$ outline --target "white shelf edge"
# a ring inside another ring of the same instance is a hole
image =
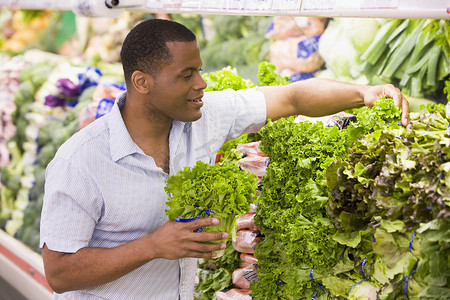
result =
[[[363,0],[358,1],[352,0],[317,0],[307,2],[303,0],[298,10],[283,11],[281,10],[249,10],[247,9],[239,10],[192,8],[185,8],[181,7],[169,8],[150,8],[145,0],[120,0],[123,4],[122,8],[114,9],[105,8],[104,0],[44,0],[40,1],[30,0],[0,0],[0,6],[33,9],[68,10],[72,10],[76,7],[82,7],[82,11],[93,12],[94,16],[103,17],[117,17],[119,12],[124,10],[154,13],[193,14],[217,14],[240,15],[269,16],[281,15],[304,16],[332,17],[393,18],[405,19],[408,18],[450,19],[450,0],[391,0],[392,4],[391,8],[366,8],[374,5],[361,4]],[[330,9],[318,9],[310,4],[318,3],[318,6],[329,3]],[[133,3],[134,6],[126,7],[127,3]],[[377,3],[375,0],[367,2],[370,3]],[[139,2],[143,4],[135,6]],[[80,12],[74,10],[75,14]]]
[[[0,231],[0,276],[19,292],[29,299],[52,299],[52,293],[47,286],[44,286],[40,281],[45,275],[42,258],[41,255],[33,251],[22,243],[1,230]]]

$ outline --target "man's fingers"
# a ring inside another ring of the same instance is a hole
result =
[[[194,235],[192,235],[192,239],[198,242],[205,242],[212,241],[227,240],[228,238],[228,234],[225,232],[201,232],[197,233],[194,233]]]
[[[406,126],[409,124],[409,103],[398,88],[391,84],[388,84],[386,89],[385,90],[385,95],[392,98],[393,100],[395,105],[402,109],[402,113],[401,120],[403,125]]]
[[[216,251],[223,250],[227,247],[225,243],[208,243],[194,242],[185,247],[186,251],[183,256],[183,257],[187,257],[206,258],[214,257],[214,252]]]
[[[403,97],[402,108],[402,123],[405,127],[406,126],[409,124],[409,103],[406,99],[406,98],[402,96]]]
[[[200,218],[198,219],[188,223],[185,224],[187,224],[187,228],[191,229],[192,231],[199,228],[207,226],[210,226],[217,225],[221,222],[216,218]]]
[[[201,218],[194,221],[186,223],[183,223],[186,229],[190,231],[188,238],[198,242],[204,242],[211,241],[224,240],[228,239],[228,234],[225,232],[203,232],[199,229],[209,226],[218,225],[220,221],[216,218]]]

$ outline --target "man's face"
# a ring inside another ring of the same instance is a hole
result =
[[[197,41],[191,42],[171,42],[167,43],[173,57],[173,62],[163,68],[159,74],[154,79],[154,84],[152,94],[152,102],[150,106],[152,113],[158,113],[169,118],[185,122],[198,120],[202,115],[200,109],[203,105],[202,96],[203,98],[203,91],[206,87],[206,83],[203,79],[200,73],[202,64],[199,48]]]

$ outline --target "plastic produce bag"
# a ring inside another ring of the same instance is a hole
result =
[[[236,230],[238,231],[243,229],[254,230],[258,230],[258,229],[255,225],[254,219],[255,213],[246,213],[248,214],[240,215],[236,222]]]
[[[240,252],[241,253],[248,253],[252,254],[255,252],[256,246],[261,240],[262,242],[262,237],[258,236],[259,235],[259,231],[247,230],[240,230],[238,231],[237,231],[235,240],[232,240],[232,244],[236,251]]]
[[[270,62],[274,64],[281,76],[289,76],[291,81],[298,81],[314,77],[316,72],[321,68],[324,62],[318,52],[320,35],[324,32],[328,22],[328,18],[310,17],[298,17],[294,18],[289,16],[275,16],[265,36],[274,40],[270,49]]]
[[[238,144],[236,148],[237,150],[245,155],[251,156],[249,155],[255,155],[263,157],[264,157],[268,156],[264,154],[259,148],[261,141],[255,141],[257,142],[253,142],[242,144]]]
[[[253,142],[244,144],[240,144],[236,147],[238,151],[244,154],[243,158],[239,160],[239,166],[243,169],[247,170],[254,174],[258,177],[262,177],[266,175],[266,169],[270,161],[270,160],[259,148],[260,141],[256,141],[258,142]]]
[[[252,156],[247,156],[239,160],[239,165],[241,169],[247,170],[254,174],[258,177],[262,177],[266,175],[267,172],[266,169],[271,159],[267,157],[263,157],[255,155],[250,155]]]
[[[347,127],[350,122],[357,122],[357,120],[356,116],[345,112],[339,112],[339,113],[332,115],[321,117],[309,117],[301,115],[296,116],[295,118],[295,122],[301,122],[305,121],[314,122],[320,121],[327,127],[331,127],[336,126],[340,129],[343,129]]]
[[[252,291],[248,289],[232,289],[226,292],[216,292],[216,296],[217,300],[250,300],[253,298],[249,295]]]
[[[257,265],[258,260],[257,259],[254,255],[245,253],[241,253],[240,256],[240,262],[239,264],[240,268],[251,267],[256,267]]]
[[[248,267],[236,269],[232,274],[232,281],[235,286],[243,289],[247,289],[249,288],[251,283],[257,280],[257,270],[256,268],[252,266],[248,266]]]

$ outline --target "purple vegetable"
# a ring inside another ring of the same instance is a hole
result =
[[[65,106],[65,100],[53,95],[48,95],[45,97],[45,101],[44,104],[51,107]]]
[[[61,78],[63,79],[58,79],[56,83],[56,86],[64,95],[69,96],[77,96],[80,94],[81,90],[81,89],[80,85],[77,85],[73,83],[70,79],[66,78]]]

